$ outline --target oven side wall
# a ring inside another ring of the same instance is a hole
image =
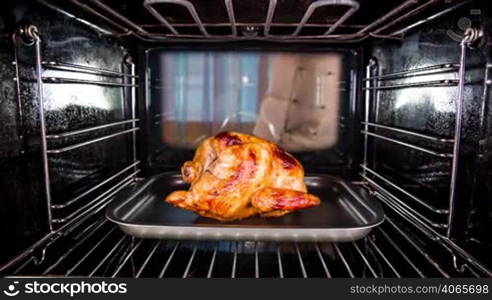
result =
[[[466,68],[460,145],[457,165],[456,192],[454,204],[450,204],[450,187],[452,159],[437,157],[393,143],[370,138],[368,167],[417,198],[434,207],[450,210],[450,215],[434,213],[372,174],[372,179],[395,195],[408,206],[407,210],[418,220],[429,219],[431,228],[444,236],[448,236],[472,254],[489,264],[492,239],[486,228],[490,228],[492,203],[491,150],[490,83],[485,80],[490,77],[491,46],[490,41],[490,10],[477,1],[406,34],[402,41],[373,41],[368,48],[369,57],[377,59],[377,68],[374,72],[378,75],[431,66],[449,64],[460,64],[460,40],[464,32],[461,23],[466,22],[484,30],[486,36],[477,47],[466,49]],[[371,96],[371,108],[370,121],[436,137],[453,139],[455,134],[455,103],[458,99],[458,85],[445,87],[410,87],[381,90]],[[383,129],[371,129],[372,132],[397,139],[442,153],[452,153],[452,144],[436,143],[405,135],[392,133]],[[413,83],[447,79],[458,80],[458,71],[440,71],[421,75],[414,74],[395,80],[380,81],[381,85]]]
[[[0,211],[0,233],[6,242],[0,248],[1,265],[44,236],[49,233],[48,207],[43,178],[39,106],[39,98],[36,80],[34,46],[24,45],[18,37],[14,45],[11,35],[18,24],[32,24],[38,27],[40,35],[42,61],[82,65],[119,72],[128,72],[130,66],[124,63],[127,52],[120,44],[74,19],[32,1],[18,2],[14,8],[2,5],[0,51],[0,118],[3,124],[0,128],[0,189],[2,193]],[[60,209],[51,209],[53,220],[61,221],[52,225],[54,230],[89,213],[102,203],[92,202],[113,186],[118,184],[135,169],[129,169],[95,189],[90,190],[132,163],[131,135],[125,134],[60,154],[50,154],[48,159],[52,205],[62,205],[67,201],[78,198],[74,203]],[[131,108],[128,99],[130,91],[126,88],[101,86],[88,84],[44,83],[44,109],[47,134],[57,134],[131,119]],[[58,149],[128,129],[129,123],[60,139],[50,139],[48,149]],[[54,76],[77,79],[106,80],[117,82],[122,79],[97,76],[79,72],[45,69],[42,76]],[[17,52],[20,83],[18,95],[14,60],[14,46]]]

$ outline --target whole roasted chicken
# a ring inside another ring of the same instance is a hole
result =
[[[233,132],[224,132],[207,139],[199,146],[192,161],[185,162],[181,169],[184,181],[191,184],[189,191],[176,191],[167,196],[165,201],[175,206],[193,211],[203,216],[223,221],[228,221],[246,218],[258,214],[265,217],[277,217],[296,210],[319,205],[321,199],[308,193],[304,181],[304,171],[302,165],[291,155],[276,145],[266,140],[254,136]]]

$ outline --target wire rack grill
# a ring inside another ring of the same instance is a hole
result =
[[[276,0],[244,2],[229,0],[218,0],[203,2],[195,0],[140,0],[130,1],[123,5],[119,1],[107,0],[91,0],[87,1],[69,0],[74,12],[82,11],[95,20],[93,28],[100,28],[103,33],[121,36],[134,36],[142,40],[153,41],[198,40],[266,40],[285,41],[300,40],[348,42],[359,41],[369,37],[394,39],[402,36],[406,31],[460,7],[471,1],[411,0],[402,1],[382,0],[381,4],[375,7],[367,0],[314,0],[302,1]],[[37,0],[40,2],[67,15],[74,15],[65,11],[65,6],[60,6],[56,0]]]
[[[367,277],[371,278],[384,277],[400,278],[405,277],[479,277],[492,275],[488,269],[480,265],[470,257],[464,257],[446,243],[431,236],[416,233],[411,224],[401,225],[402,218],[392,214],[385,222],[364,239],[355,242],[343,243],[288,243],[241,241],[183,241],[139,239],[124,234],[105,218],[95,214],[68,234],[62,234],[18,261],[0,268],[5,274],[18,276],[38,274],[56,276],[150,277],[154,278],[171,277],[212,278],[239,277],[258,278],[298,278]],[[390,204],[386,204],[389,211],[395,210]]]

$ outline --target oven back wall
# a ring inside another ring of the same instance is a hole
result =
[[[314,172],[332,173],[347,178],[354,175],[358,144],[354,134],[358,114],[354,90],[357,86],[356,70],[359,64],[357,52],[348,47],[344,49],[329,46],[291,45],[280,49],[278,45],[246,45],[201,46],[193,48],[166,47],[150,49],[146,53],[146,113],[148,127],[148,163],[157,172],[167,169],[174,171],[179,170],[184,161],[192,159],[195,150],[205,138],[224,131],[235,131],[255,135],[269,140],[281,146],[299,159],[307,173]]]
[[[2,192],[0,210],[0,233],[6,242],[1,247],[0,264],[44,235],[49,231],[48,208],[43,180],[38,88],[36,83],[35,62],[35,46],[23,44],[19,37],[14,44],[10,38],[0,40],[0,118],[3,124],[0,128],[0,188]],[[79,218],[98,203],[90,204],[104,192],[127,176],[132,169],[122,173],[94,189],[90,189],[132,163],[131,135],[123,134],[116,137],[58,154],[54,153],[48,155],[48,159],[52,204],[58,207],[52,208],[53,230]],[[2,33],[10,37],[16,24],[35,24],[39,29],[41,41],[41,61],[54,62],[87,66],[120,72],[127,71],[128,66],[123,63],[127,52],[114,41],[104,37],[76,20],[66,17],[44,6],[29,2],[26,6],[18,5],[14,11],[4,12]],[[47,135],[52,135],[130,119],[131,115],[127,88],[75,83],[44,83],[44,108]],[[129,124],[124,124],[69,137],[48,139],[48,149],[60,149],[127,129]],[[54,76],[66,78],[88,80],[107,80],[121,83],[121,78],[104,78],[92,74],[48,69],[45,64],[42,77]],[[15,80],[14,49],[17,53],[20,82],[19,99]]]

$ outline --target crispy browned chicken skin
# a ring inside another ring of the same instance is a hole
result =
[[[291,155],[276,145],[266,140],[254,136],[233,132],[224,132],[207,139],[199,146],[192,161],[185,162],[181,169],[184,180],[192,185],[188,191],[176,191],[167,196],[165,201],[178,207],[191,210],[203,216],[223,221],[228,221],[245,218],[258,214],[267,217],[281,216],[292,211],[319,205],[320,201],[318,197],[308,194],[304,181],[304,171],[302,165]]]

